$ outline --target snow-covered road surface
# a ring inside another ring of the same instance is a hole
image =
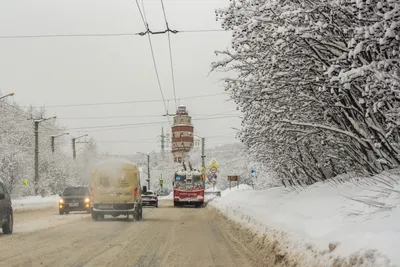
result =
[[[254,262],[257,257],[256,253],[252,250],[236,236],[234,231],[223,218],[209,208],[174,208],[171,201],[160,201],[160,208],[144,208],[144,220],[139,222],[126,220],[123,216],[115,218],[108,217],[103,221],[92,221],[90,214],[80,214],[58,215],[58,209],[50,209],[24,212],[15,214],[15,234],[8,236],[0,234],[1,251],[0,256],[0,266],[147,266],[151,267],[162,266],[231,266],[263,266]]]

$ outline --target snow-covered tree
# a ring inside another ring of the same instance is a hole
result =
[[[31,108],[26,110],[15,104],[9,104],[5,101],[0,101],[0,110],[2,114],[0,117],[0,144],[2,149],[0,151],[0,178],[5,184],[10,192],[14,195],[32,195],[36,192],[41,195],[46,195],[59,193],[68,185],[76,184],[82,172],[78,171],[80,159],[74,161],[70,156],[62,152],[62,147],[65,145],[66,137],[56,138],[54,154],[51,149],[51,135],[57,135],[65,131],[55,120],[42,121],[39,125],[39,180],[36,185],[34,178],[35,137],[34,128],[34,120],[45,117],[45,110],[37,112]],[[26,179],[28,183],[23,183]]]
[[[398,166],[400,162],[399,151],[399,101],[400,67],[398,54],[400,47],[400,9],[397,1],[353,0],[324,1],[320,0],[302,1],[241,0],[233,1],[229,7],[215,12],[224,29],[233,31],[232,49],[216,53],[225,55],[225,59],[213,64],[213,69],[236,70],[238,77],[226,79],[226,87],[244,114],[241,140],[247,145],[255,159],[274,171],[286,185],[297,185],[308,184],[350,171],[376,173]]]

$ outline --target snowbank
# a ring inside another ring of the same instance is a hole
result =
[[[32,196],[20,198],[12,199],[12,202],[13,210],[18,212],[19,211],[35,210],[40,209],[53,207],[57,208],[58,204],[59,196],[54,196],[45,197],[37,196]]]
[[[159,199],[162,200],[172,200],[173,198],[173,192],[170,192],[169,195],[165,196],[160,196]]]
[[[293,191],[280,187],[257,191],[245,186],[224,190],[221,198],[216,198],[208,204],[223,212],[230,218],[252,228],[258,232],[272,238],[278,238],[283,250],[300,255],[299,261],[303,261],[300,266],[310,266],[317,263],[322,266],[331,266],[335,258],[346,258],[347,262],[362,258],[363,266],[400,266],[400,255],[398,251],[400,244],[400,185],[396,185],[392,188],[378,184],[373,184],[370,179],[370,183],[356,184],[349,182],[342,184],[325,184],[319,183],[299,192]],[[391,176],[397,180],[400,178]]]

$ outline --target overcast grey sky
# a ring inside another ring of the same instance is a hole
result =
[[[152,100],[160,100],[161,96],[154,69],[147,36],[115,36],[113,37],[83,37],[0,39],[0,88],[3,93],[15,92],[14,100],[21,105],[48,106],[89,103]],[[240,112],[235,111],[236,105],[223,94],[223,84],[218,80],[227,75],[222,73],[214,73],[208,76],[211,62],[217,60],[214,51],[226,49],[230,44],[230,32],[209,32],[207,33],[182,33],[171,36],[177,99],[203,95],[219,94],[200,98],[183,99],[179,102],[186,105],[193,118],[196,134],[207,138],[205,143],[210,146],[235,142],[235,131],[230,127],[239,127],[241,120],[232,116]],[[144,32],[145,29],[134,0],[34,0],[1,0],[0,5],[0,36],[31,35]],[[72,135],[87,133],[96,139],[101,151],[118,154],[130,154],[138,151],[147,152],[160,149],[159,137],[162,125],[165,130],[170,130],[166,118],[160,115],[165,113],[163,102],[152,102],[112,105],[47,108],[47,115],[57,115],[60,124],[69,128]],[[215,9],[229,4],[229,0],[163,0],[170,28],[178,30],[220,29],[220,24],[215,19]],[[152,41],[165,99],[173,99],[173,93],[167,35],[151,35]],[[150,29],[154,31],[166,29],[160,0],[144,0],[146,13]],[[86,127],[122,124],[139,124],[120,129],[82,129]],[[138,116],[129,118],[97,119],[87,119],[91,117],[108,117],[111,116]],[[175,107],[174,101],[168,101],[169,113],[174,113]],[[210,116],[223,118],[211,120],[203,119]],[[141,125],[140,123],[161,122],[153,125]]]

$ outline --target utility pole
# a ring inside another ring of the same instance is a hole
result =
[[[39,177],[39,125],[40,121],[36,120],[34,122],[35,140],[35,170],[34,185],[34,189],[35,195],[38,195],[39,187],[38,189]]]
[[[52,153],[54,153],[55,147],[54,149],[55,143],[55,136],[51,136],[51,143]]]
[[[148,184],[147,189],[150,190],[150,154],[146,153],[148,154],[145,154],[141,152],[138,152],[136,153],[141,154],[147,156],[147,170],[148,178],[146,180]]]
[[[83,137],[88,136],[88,134],[87,134],[74,138],[72,138],[72,143],[73,155],[73,159],[76,159],[76,140]]]
[[[148,176],[147,183],[148,181],[148,190],[150,190],[150,156],[148,153],[147,158]]]
[[[39,193],[39,179],[40,181],[39,172],[39,123],[50,119],[56,118],[56,116],[54,116],[52,117],[38,120],[34,120],[34,124],[35,144],[35,150],[34,165],[35,169],[34,184],[34,189],[35,195],[38,195]]]
[[[205,168],[205,156],[206,158],[205,153],[205,138],[201,138],[202,152],[201,159],[202,157],[202,167]]]
[[[162,126],[161,133],[161,153],[164,160],[165,152],[165,137],[163,129],[163,128]]]

